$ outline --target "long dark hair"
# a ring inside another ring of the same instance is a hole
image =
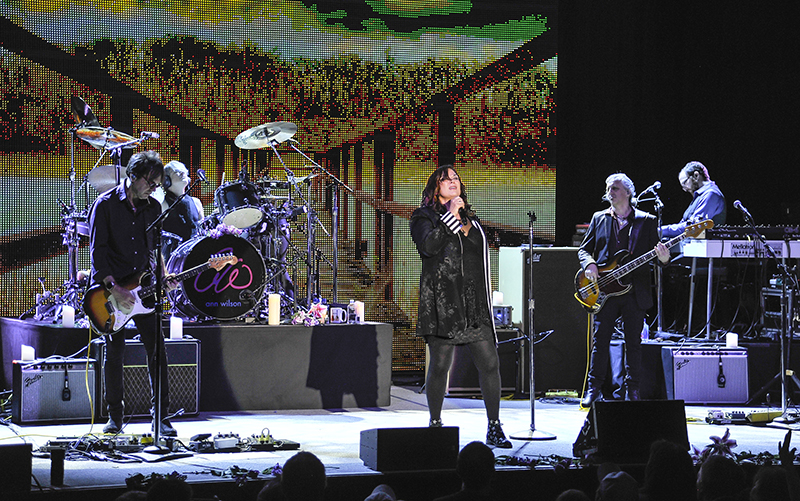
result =
[[[448,171],[453,170],[458,175],[454,167],[450,163],[439,167],[429,176],[422,194],[421,207],[432,207],[438,213],[443,213],[447,210],[439,201],[438,192],[439,182],[444,179],[448,179]],[[464,208],[468,216],[471,217],[475,214],[471,206],[468,201],[466,191],[466,187],[459,174],[461,182],[461,190],[460,197],[464,200],[465,206]]]

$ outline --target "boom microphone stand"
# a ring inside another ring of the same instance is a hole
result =
[[[535,429],[535,375],[534,342],[535,336],[534,309],[535,303],[533,289],[533,223],[537,220],[534,211],[528,212],[529,220],[529,260],[528,317],[529,321],[528,336],[529,357],[530,369],[529,393],[531,413],[531,423],[529,429],[511,434],[510,438],[518,440],[552,440],[557,439],[555,435]]]
[[[796,278],[783,261],[779,260],[775,251],[765,238],[758,230],[752,217],[745,207],[738,200],[734,202],[734,207],[738,209],[743,213],[745,221],[749,224],[755,235],[769,254],[770,258],[774,260],[781,273],[782,280],[781,287],[781,296],[780,363],[780,372],[754,395],[750,401],[763,395],[776,381],[780,380],[781,388],[782,415],[773,420],[782,423],[793,423],[798,421],[798,415],[788,413],[788,403],[790,399],[787,390],[787,376],[791,377],[793,383],[800,389],[800,381],[788,368],[789,360],[790,326],[788,285],[791,281],[792,290],[797,290]],[[786,244],[785,249],[790,248]]]

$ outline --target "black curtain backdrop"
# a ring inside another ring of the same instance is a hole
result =
[[[658,179],[663,185],[659,193],[665,205],[664,222],[678,221],[690,200],[677,183],[678,170],[691,159],[703,162],[728,199],[728,224],[745,225],[742,216],[732,205],[738,198],[760,224],[800,224],[798,153],[798,121],[800,82],[798,75],[797,3],[791,2],[764,3],[724,2],[593,2],[561,1],[559,8],[559,134],[556,237],[559,244],[568,245],[577,223],[588,222],[592,212],[606,206],[600,201],[606,175],[620,171],[627,173],[641,191]],[[653,212],[653,203],[643,203],[640,208]]]

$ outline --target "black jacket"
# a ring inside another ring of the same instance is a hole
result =
[[[463,295],[464,287],[462,264],[461,230],[452,231],[441,219],[441,215],[430,207],[421,207],[414,211],[410,220],[410,227],[412,238],[422,259],[417,327],[415,332],[419,336],[427,336],[431,335],[446,338],[453,338],[456,333],[466,329],[466,314]],[[486,281],[485,290],[489,307],[488,316],[492,317],[489,280],[490,276],[487,239],[485,233],[477,219],[472,217],[473,231],[478,231],[482,239],[484,270]]]
[[[609,256],[610,241],[613,236],[613,229],[612,224],[613,216],[610,209],[595,212],[591,221],[577,255],[583,270],[593,262],[603,267],[613,261],[614,256]],[[634,220],[630,236],[629,249],[633,249],[630,257],[635,258],[652,250],[658,242],[658,230],[656,218],[649,213],[639,210],[635,210]],[[638,306],[645,311],[653,306],[653,298],[651,288],[651,274],[649,265],[642,265],[625,277],[633,286],[631,293],[635,294]]]

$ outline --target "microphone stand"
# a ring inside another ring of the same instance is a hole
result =
[[[660,335],[663,331],[663,280],[662,267],[657,265],[655,266],[657,290],[656,289],[657,297],[657,335]],[[660,198],[655,190],[651,190],[654,198],[642,199],[638,199],[638,202],[647,201],[653,201],[657,217],[658,239],[660,243],[662,239],[663,210],[664,205]]]
[[[163,282],[162,271],[166,274],[163,261],[161,239],[161,230],[164,219],[187,195],[202,179],[196,179],[193,184],[178,197],[166,210],[162,212],[156,220],[148,226],[145,232],[153,231],[156,250],[156,269],[154,273],[156,282],[155,297],[155,318],[156,328],[155,349],[153,357],[153,362],[156,369],[156,373],[153,378],[154,409],[153,445],[145,448],[144,452],[155,454],[168,454],[171,450],[160,445],[160,429],[163,417],[163,410],[161,404],[162,387],[161,383],[163,374],[161,362],[165,356],[163,352],[164,345],[163,324]]]
[[[528,300],[528,315],[529,323],[528,334],[529,361],[530,369],[529,394],[531,414],[531,423],[529,429],[510,434],[510,438],[518,440],[526,440],[530,441],[539,440],[552,440],[557,439],[555,435],[535,429],[535,361],[534,354],[535,324],[534,320],[535,314],[534,308],[535,304],[533,288],[534,269],[533,250],[534,235],[533,228],[533,223],[537,220],[534,211],[528,212],[529,220],[529,254],[528,261],[529,265]]]
[[[789,350],[787,345],[790,341],[789,327],[791,321],[789,317],[789,297],[787,283],[791,280],[793,290],[797,289],[796,279],[783,261],[779,260],[776,252],[763,235],[759,232],[751,215],[746,210],[742,210],[745,219],[764,248],[780,270],[782,279],[781,288],[780,357],[780,373],[774,377],[770,382],[759,390],[756,395],[760,397],[776,380],[780,380],[781,388],[781,415],[772,420],[779,423],[794,423],[798,421],[798,415],[788,413],[788,402],[790,398],[787,391],[787,380],[789,360]],[[793,372],[790,377],[800,390],[800,382]],[[789,246],[784,244],[788,251]]]

